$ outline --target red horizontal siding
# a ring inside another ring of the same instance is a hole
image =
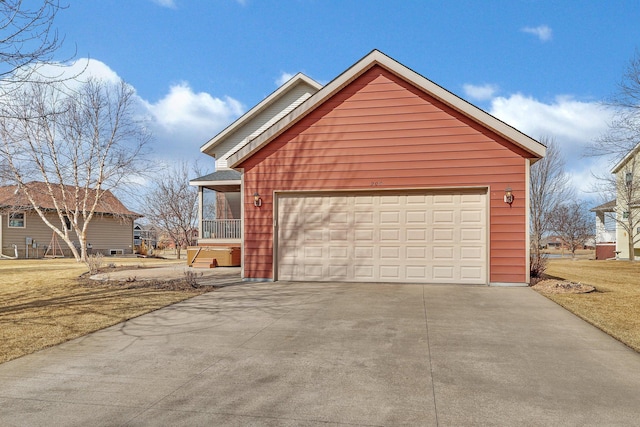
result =
[[[495,282],[522,282],[526,280],[525,151],[379,67],[375,66],[268,144],[241,165],[245,170],[245,274],[249,277],[273,278],[273,191],[304,190],[367,190],[385,188],[490,187],[490,281]],[[502,201],[505,187],[513,188],[515,200],[511,207]],[[253,195],[257,190],[264,203],[260,209],[253,206]]]

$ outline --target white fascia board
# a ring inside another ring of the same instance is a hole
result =
[[[220,185],[218,186],[227,185],[239,185],[241,184],[241,180],[229,180],[225,181],[189,181],[189,185],[198,187],[205,186],[215,186]]]
[[[255,106],[203,145],[201,146],[200,151],[205,153],[223,141],[226,137],[234,132],[270,105],[279,99],[284,94],[288,92],[293,87],[302,82],[303,82],[319,91],[322,87],[322,85],[309,77],[301,73],[298,73]]]
[[[638,152],[640,149],[640,143],[639,143],[621,160],[614,167],[611,171],[611,173],[615,174],[619,172]]]
[[[249,157],[267,143],[290,127],[312,110],[365,72],[376,64],[383,67],[480,124],[492,130],[523,149],[532,154],[531,164],[545,156],[547,148],[542,144],[475,106],[464,100],[377,50],[374,50],[321,89],[287,116],[243,147],[228,159],[228,166],[233,168]]]

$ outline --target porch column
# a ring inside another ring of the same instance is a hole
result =
[[[605,213],[601,211],[596,211],[596,243],[600,243],[608,240],[606,238],[605,219]]]
[[[198,186],[198,239],[202,239],[203,237],[203,186]]]

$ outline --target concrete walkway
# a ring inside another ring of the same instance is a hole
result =
[[[132,270],[122,270],[105,273],[101,273],[91,276],[91,279],[99,281],[127,281],[133,278],[137,281],[152,280],[163,280],[184,279],[187,273],[192,273],[196,275],[196,280],[199,284],[206,285],[216,285],[221,286],[241,281],[241,267],[220,267],[208,269],[191,268],[184,264],[179,264],[166,267],[159,267],[143,268]]]
[[[265,283],[229,286],[47,350],[0,365],[0,426],[122,426],[265,425],[269,426],[386,425],[448,426],[473,425],[638,425],[640,421],[640,355],[527,288],[497,288],[469,286]]]

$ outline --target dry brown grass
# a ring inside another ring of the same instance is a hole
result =
[[[634,349],[640,352],[640,263],[636,262],[557,259],[551,259],[548,264],[546,274],[552,276],[576,282],[592,285],[596,288],[596,292],[581,294],[544,294],[549,298]]]
[[[86,334],[188,298],[206,291],[202,289],[171,290],[142,287],[127,288],[96,283],[87,284],[77,278],[87,270],[87,266],[70,259],[52,259],[48,260],[0,260],[0,363]],[[105,258],[106,263],[114,263],[118,266],[128,265],[133,268],[155,265],[168,265],[185,262],[149,259]]]

